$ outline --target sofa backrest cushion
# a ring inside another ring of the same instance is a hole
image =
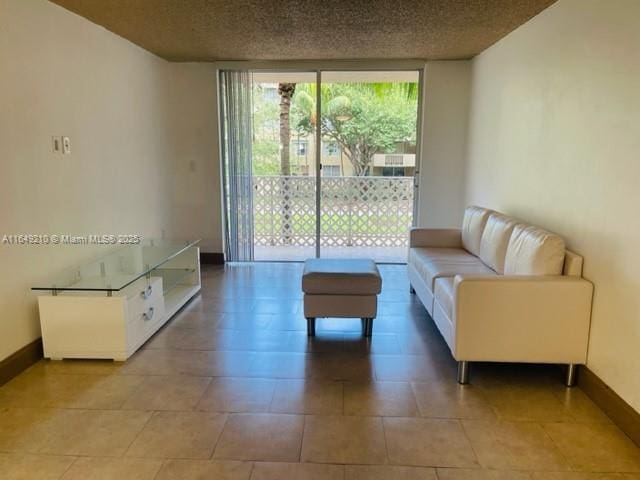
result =
[[[515,219],[496,212],[492,212],[489,216],[482,235],[480,245],[480,259],[488,266],[498,273],[503,275],[506,253],[507,249],[513,230],[517,223]]]
[[[488,218],[492,211],[478,206],[468,206],[465,210],[462,227],[462,245],[467,251],[477,256],[480,254],[480,245],[482,234]]]
[[[505,261],[504,274],[509,275],[562,275],[565,253],[565,244],[563,239],[559,236],[533,226],[519,224],[514,227],[507,249]]]
[[[568,276],[572,276],[581,277],[583,268],[583,257],[569,250],[565,250],[565,257],[563,269],[563,275]]]

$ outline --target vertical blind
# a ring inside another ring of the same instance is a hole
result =
[[[224,225],[225,261],[253,261],[252,153],[252,77],[249,71],[222,70],[219,77],[220,93],[220,137],[222,158]]]

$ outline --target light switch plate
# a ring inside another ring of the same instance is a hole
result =
[[[71,152],[71,147],[70,138],[63,135],[62,140],[62,148],[63,154],[70,154]]]
[[[57,154],[62,152],[62,144],[61,137],[59,136],[53,136],[51,137],[52,143],[52,152]]]

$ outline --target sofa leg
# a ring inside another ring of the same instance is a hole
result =
[[[470,362],[466,361],[459,361],[458,364],[457,380],[459,384],[464,385],[469,383],[469,376]]]
[[[574,387],[577,383],[578,365],[576,364],[569,364],[567,369],[567,373],[565,381],[565,385],[568,387]]]
[[[307,334],[312,337],[315,336],[315,321],[316,319],[312,317],[306,319],[307,321]]]
[[[415,294],[416,292],[413,286],[410,284],[409,290],[410,294]]]
[[[372,335],[373,323],[373,318],[362,318],[363,328],[363,333],[365,337],[371,337]]]

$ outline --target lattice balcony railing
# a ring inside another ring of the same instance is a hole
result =
[[[413,202],[413,177],[323,177],[321,184],[321,246],[337,246],[400,247],[408,245],[408,232],[412,222]],[[316,177],[278,176],[255,176],[253,181],[254,193],[253,203],[254,217],[254,244],[265,246],[313,246],[315,242],[316,214],[315,197]]]

